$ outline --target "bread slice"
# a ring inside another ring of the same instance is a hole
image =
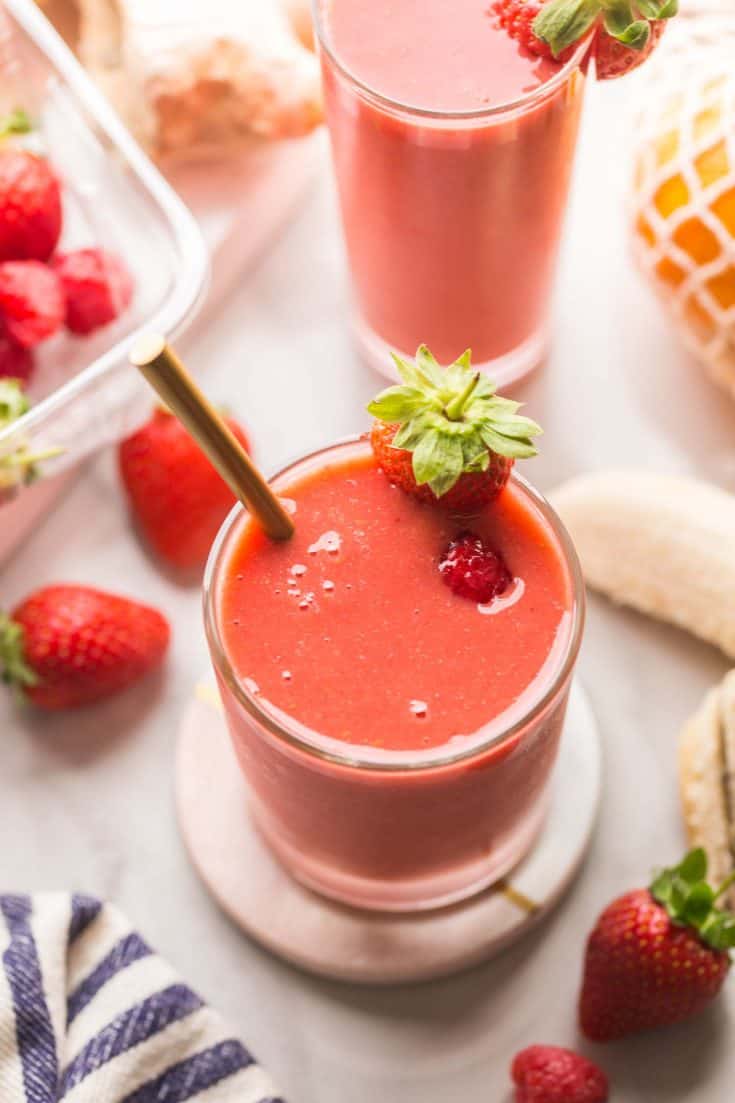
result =
[[[708,856],[710,884],[719,885],[735,868],[735,670],[726,677],[722,684],[708,693],[699,710],[686,726],[681,736],[679,748],[679,774],[682,805],[688,836],[692,846],[704,848]],[[729,907],[735,909],[735,886],[724,899]]]
[[[622,469],[588,474],[572,480],[551,495],[551,500],[572,535],[587,583],[617,601],[677,625],[720,647],[728,655],[735,659],[735,497],[715,486],[686,477],[659,475],[641,469]]]
[[[158,159],[218,157],[267,140],[301,136],[310,132],[323,120],[318,62],[313,52],[299,39],[294,20],[304,30],[303,0],[292,0],[288,12],[279,0],[146,0],[75,0],[79,15],[78,52],[81,60],[147,150]]]

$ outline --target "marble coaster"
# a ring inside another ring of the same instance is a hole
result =
[[[554,775],[548,820],[534,849],[503,882],[462,904],[426,913],[391,915],[356,910],[330,901],[299,885],[275,860],[252,825],[248,814],[246,784],[235,761],[216,688],[211,683],[200,685],[181,727],[176,764],[176,791],[180,828],[194,865],[219,905],[245,932],[274,953],[311,972],[346,981],[379,984],[419,981],[443,976],[490,958],[520,937],[548,913],[573,878],[590,840],[600,795],[601,753],[598,729],[586,697],[578,684],[573,687],[559,756]]]

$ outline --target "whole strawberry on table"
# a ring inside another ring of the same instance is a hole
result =
[[[589,1039],[603,1043],[642,1031],[674,1024],[698,1014],[718,996],[731,967],[729,950],[735,946],[735,915],[717,905],[735,879],[735,874],[715,890],[706,882],[707,858],[703,849],[691,851],[678,866],[660,871],[648,889],[635,889],[612,902],[601,914],[587,942],[579,1009],[581,1029]]]
[[[494,0],[490,8],[498,24],[525,49],[536,56],[567,62],[585,38],[590,40],[589,56],[594,59],[597,78],[607,80],[623,76],[639,66],[648,58],[663,34],[667,21],[678,13],[678,0],[640,0],[633,4],[624,0],[501,0]]]
[[[3,680],[39,708],[51,711],[91,704],[117,693],[138,681],[161,664],[168,648],[170,631],[167,621],[157,610],[120,596],[86,586],[72,585],[46,586],[31,594],[14,609],[11,615],[0,613],[0,668]]]
[[[220,526],[236,501],[232,492],[179,420],[159,406],[143,426],[120,444],[118,452],[119,471],[133,517],[148,545],[165,565],[177,571],[201,571]],[[225,423],[248,452],[251,446],[244,428],[233,417],[227,417]]]

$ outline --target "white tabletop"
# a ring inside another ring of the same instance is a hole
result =
[[[576,999],[583,940],[598,910],[616,893],[645,882],[650,866],[677,858],[684,845],[676,789],[675,748],[679,727],[727,665],[721,655],[677,632],[593,598],[580,669],[601,724],[605,745],[605,790],[600,822],[588,862],[565,902],[543,928],[493,963],[445,982],[405,989],[369,990],[316,980],[275,960],[241,935],[218,911],[190,867],[177,833],[172,798],[172,764],[178,717],[207,662],[197,592],[171,583],[154,566],[131,534],[109,456],[101,458],[2,574],[0,595],[5,606],[43,582],[74,580],[125,590],[166,610],[174,625],[174,648],[165,674],[96,709],[56,717],[19,712],[5,699],[0,706],[1,888],[17,891],[75,888],[117,901],[150,941],[212,1002],[227,1014],[277,1080],[289,1103],[421,1103],[501,1103],[507,1098],[507,1064],[517,1048],[538,1040],[574,1045]],[[543,454],[527,471],[543,490],[585,468],[629,462],[668,471],[692,471],[735,489],[735,411],[682,350],[628,259],[623,208],[628,90],[623,82],[594,90],[590,100],[560,276],[554,349],[549,365],[522,389],[531,414],[544,422]],[[267,466],[365,425],[364,404],[379,383],[354,357],[347,328],[347,289],[327,162],[303,211],[275,248],[188,344],[188,358],[209,370],[208,389],[250,422],[260,462]],[[721,1103],[731,1096],[735,1057],[727,1039],[735,1004],[735,982],[724,1000],[696,1023],[597,1051],[614,1080],[614,1103]]]

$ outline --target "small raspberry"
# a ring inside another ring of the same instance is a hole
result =
[[[515,1103],[607,1103],[609,1090],[606,1076],[596,1065],[576,1053],[560,1047],[536,1045],[523,1050],[514,1058],[511,1068],[511,1075],[516,1088]]]
[[[516,41],[524,48],[536,56],[556,61],[563,64],[571,57],[576,47],[576,43],[561,52],[559,56],[555,57],[550,46],[536,35],[533,30],[533,24],[543,5],[537,0],[494,0],[489,11],[495,17],[496,26],[506,31],[509,37]]]
[[[462,533],[450,542],[439,563],[439,569],[445,583],[457,594],[484,605],[503,593],[511,585],[512,577],[501,555],[487,546],[479,536],[467,531]]]
[[[9,336],[4,326],[0,324],[0,378],[10,378],[18,380],[25,385],[29,382],[34,370],[35,365],[31,351],[23,347]]]
[[[133,282],[130,274],[120,257],[98,248],[88,248],[57,255],[52,263],[62,282],[66,299],[66,326],[72,333],[85,335],[115,320],[130,304],[133,293]]]
[[[0,317],[10,338],[25,348],[29,348],[52,336],[61,326],[64,320],[65,310],[64,296],[60,280],[54,271],[41,262],[33,260],[4,262],[0,264]]]

